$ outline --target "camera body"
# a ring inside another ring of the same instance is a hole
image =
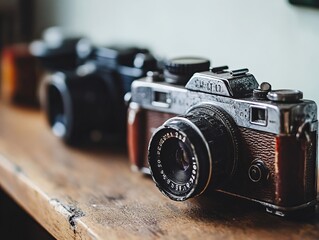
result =
[[[316,205],[317,185],[317,107],[314,101],[302,100],[302,92],[293,90],[280,90],[272,91],[269,83],[263,83],[259,90],[257,80],[245,69],[230,71],[223,67],[194,74],[185,85],[171,83],[164,77],[149,77],[134,81],[132,85],[132,99],[128,113],[128,138],[130,159],[134,168],[147,174],[151,174],[157,186],[164,195],[176,201],[182,201],[211,190],[221,192],[262,204],[268,212],[281,216],[312,211]]]
[[[125,142],[126,130],[126,116],[127,108],[124,101],[124,95],[130,90],[131,82],[135,79],[145,76],[147,71],[157,69],[156,60],[148,50],[131,47],[100,47],[96,48],[87,62],[73,71],[59,71],[49,75],[43,82],[42,87],[42,102],[50,125],[54,134],[62,139],[69,144],[77,144],[85,142],[99,142],[120,143]]]
[[[42,38],[32,41],[29,46],[29,49],[32,55],[38,60],[39,64],[43,69],[42,70],[46,72],[51,72],[65,70],[69,71],[73,70],[86,61],[90,56],[93,50],[93,47],[90,40],[88,38],[79,36],[69,36],[59,27],[51,27],[46,29],[42,34]]]

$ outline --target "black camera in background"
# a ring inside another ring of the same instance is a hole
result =
[[[0,239],[21,240],[19,239],[30,240],[38,239],[45,240],[51,240],[55,239],[31,217],[22,209],[0,188],[0,233],[1,231]]]
[[[292,4],[298,5],[302,5],[306,6],[319,8],[319,0],[290,0],[288,1]]]
[[[86,63],[71,71],[56,71],[46,80],[43,86],[44,103],[43,105],[50,125],[55,135],[59,137],[69,144],[74,145],[93,142],[103,142],[124,144],[126,137],[126,117],[127,107],[124,100],[124,95],[130,91],[131,84],[133,80],[138,79],[146,75],[148,71],[158,70],[158,61],[147,49],[134,47],[116,46],[110,47],[96,47]]]

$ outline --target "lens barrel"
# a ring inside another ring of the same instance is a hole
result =
[[[154,133],[149,145],[149,152],[148,159],[153,179],[163,194],[176,201],[182,201],[195,196],[199,195],[205,191],[208,187],[216,188],[225,184],[230,180],[236,170],[238,155],[238,135],[236,125],[231,117],[223,110],[215,106],[207,104],[203,104],[192,108],[183,116],[171,118],[167,121]]]
[[[123,139],[125,129],[121,129],[120,126],[125,126],[125,108],[117,94],[119,91],[111,79],[106,73],[103,75],[96,73],[89,74],[81,77],[72,72],[58,72],[51,75],[47,81],[46,86],[46,104],[45,108],[50,125],[54,134],[61,138],[66,142],[70,144],[74,144],[87,141],[88,138],[94,141],[100,141],[102,136],[107,138],[106,133],[111,136],[116,135],[122,135]]]

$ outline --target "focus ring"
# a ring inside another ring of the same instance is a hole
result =
[[[233,160],[232,164],[230,169],[225,170],[228,178],[231,178],[234,174],[237,166],[238,158],[238,140],[239,136],[236,124],[232,118],[223,110],[215,106],[207,104],[198,105],[190,109],[187,113],[185,117],[191,120],[201,131],[205,137],[210,147],[211,151],[219,151],[216,148],[216,144],[219,145],[214,140],[218,134],[225,134],[227,145],[232,148],[226,153],[231,155],[228,157]],[[219,182],[218,177],[216,173],[212,180]],[[220,146],[221,149],[225,146]],[[211,154],[214,155],[214,153]]]

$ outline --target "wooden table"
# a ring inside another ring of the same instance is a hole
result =
[[[20,205],[57,239],[160,239],[319,239],[319,213],[312,219],[305,221],[295,221],[282,219],[265,213],[262,208],[251,203],[233,198],[217,197],[213,199],[204,197],[180,203],[174,202],[162,196],[150,179],[139,174],[131,172],[126,153],[122,150],[103,147],[88,147],[84,149],[77,149],[69,148],[52,135],[41,113],[37,111],[0,105],[0,184],[14,199]]]

